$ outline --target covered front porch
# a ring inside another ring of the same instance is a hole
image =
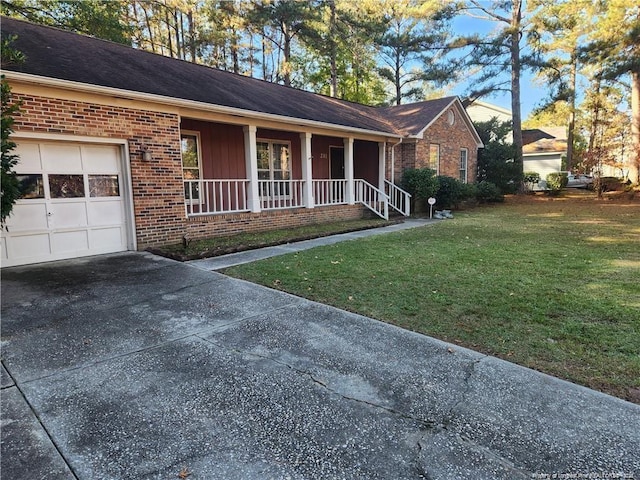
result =
[[[215,215],[251,212],[255,214],[265,211],[324,207],[362,204],[382,218],[388,219],[390,209],[394,209],[404,215],[409,215],[409,195],[385,179],[386,151],[386,139],[357,138],[353,136],[342,137],[316,133],[258,127],[253,125],[236,125],[183,118],[181,124],[181,141],[186,215],[190,218]]]

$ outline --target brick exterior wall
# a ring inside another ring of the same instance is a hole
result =
[[[460,175],[460,149],[467,148],[467,183],[475,183],[477,174],[477,145],[473,136],[462,119],[460,111],[454,105],[449,108],[454,111],[455,119],[454,125],[449,125],[447,110],[424,132],[424,137],[409,143],[404,143],[396,147],[395,179],[396,183],[400,183],[403,171],[410,168],[424,168],[429,166],[429,154],[430,144],[438,144],[440,148],[440,165],[439,174],[459,179]],[[387,158],[391,158],[389,153]]]
[[[142,249],[152,245],[179,241],[183,234],[185,219],[179,136],[179,120],[178,115],[125,108],[92,104],[74,101],[23,95],[19,95],[23,102],[20,115],[16,117],[14,130],[124,139],[128,140],[133,191],[133,201],[138,247]],[[141,144],[148,145],[154,159],[149,162],[142,162]]]
[[[330,207],[318,207],[311,209],[302,208],[268,211],[257,214],[253,213],[227,214],[190,218],[187,223],[187,236],[194,239],[210,237],[214,231],[217,236],[229,235],[246,232],[253,233],[296,226],[302,226],[344,220],[354,220],[367,217],[370,212],[361,205],[342,205]]]
[[[340,220],[363,218],[364,211],[362,205],[271,211],[254,214],[248,213],[210,216],[187,219],[185,211],[180,144],[180,121],[178,115],[120,107],[20,94],[15,95],[22,100],[21,113],[16,118],[14,130],[22,132],[34,132],[123,139],[128,141],[133,192],[133,201],[138,249],[180,242],[185,234],[195,238],[225,235],[247,231],[257,232],[272,229]],[[153,159],[150,163],[142,161],[141,144],[149,146]]]

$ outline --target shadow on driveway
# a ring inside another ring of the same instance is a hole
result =
[[[2,270],[2,415],[1,466],[4,479],[172,479],[187,475],[187,479],[517,479],[548,478],[558,473],[619,475],[640,479],[640,406],[627,402],[505,362],[369,319],[215,273],[147,254],[133,252]]]

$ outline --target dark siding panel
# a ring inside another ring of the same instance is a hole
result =
[[[378,187],[378,145],[376,142],[355,140],[354,145],[354,177],[357,179],[363,179],[375,186]]]
[[[223,124],[187,119],[182,119],[181,129],[186,130],[200,131],[201,141],[201,150],[203,173],[205,179],[241,179],[246,178],[246,173],[244,153],[244,135],[242,126]]]
[[[312,136],[312,153],[313,159],[312,164],[313,174],[313,178],[320,179],[326,179],[330,178],[330,146],[344,147],[343,138],[322,136]]]

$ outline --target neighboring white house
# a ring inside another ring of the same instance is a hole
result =
[[[523,140],[523,172],[536,172],[540,175],[541,181],[538,187],[545,188],[546,184],[546,176],[550,173],[562,171],[562,160],[567,154],[567,136],[565,127],[541,127],[536,129],[523,130],[522,134]]]
[[[468,115],[474,123],[491,121],[490,120],[495,117],[499,122],[508,122],[512,121],[512,115],[510,110],[500,107],[496,105],[478,100],[471,102],[468,99],[463,102]],[[513,138],[512,133],[509,133],[505,138],[505,142],[512,143]]]
[[[486,122],[495,117],[501,122],[510,121],[512,120],[512,115],[510,110],[485,102],[476,100],[470,103],[466,100],[464,103],[467,113],[473,122]]]
[[[537,188],[546,188],[546,177],[549,173],[562,171],[562,160],[567,154],[567,128],[562,126],[550,126],[533,129],[526,129],[522,131],[523,145],[523,172],[536,172],[540,175],[541,181]],[[485,122],[494,117],[503,122],[512,120],[512,115],[510,110],[489,103],[476,100],[471,103],[465,101],[465,107],[470,118],[475,122]],[[512,137],[507,137],[507,141],[512,141]]]

